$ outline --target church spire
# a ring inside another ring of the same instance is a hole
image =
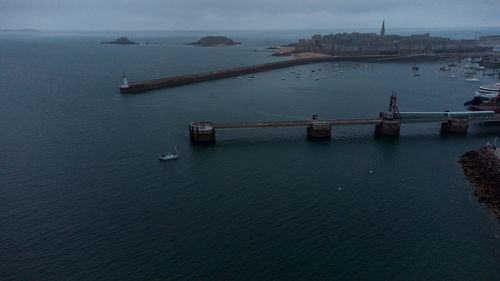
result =
[[[385,20],[384,18],[381,30],[380,35],[383,36],[385,35]]]

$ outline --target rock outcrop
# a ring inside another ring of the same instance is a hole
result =
[[[138,44],[138,43],[131,41],[126,37],[120,37],[114,41],[106,42],[100,42],[103,44],[120,44],[127,45],[134,44]]]
[[[201,39],[195,42],[187,43],[184,44],[187,45],[192,45],[205,47],[220,46],[230,46],[234,45],[241,44],[241,42],[235,42],[231,39],[223,36],[209,36]]]
[[[500,219],[500,159],[496,153],[496,150],[492,147],[485,147],[480,149],[467,152],[460,156],[459,161],[461,163],[465,173],[475,186],[474,195],[477,196],[479,201],[486,204],[495,215]]]

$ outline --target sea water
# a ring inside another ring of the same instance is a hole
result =
[[[368,63],[342,62],[307,65],[253,74],[254,79],[226,79],[136,94],[120,94],[118,88],[123,74],[135,81],[290,59],[271,57],[265,48],[296,41],[315,32],[224,32],[242,45],[219,48],[205,48],[182,45],[213,33],[205,32],[47,32],[35,35],[0,34],[0,280],[324,280],[329,279],[352,280],[494,280],[500,277],[500,227],[497,219],[472,194],[473,188],[457,160],[462,153],[485,145],[500,134],[500,126],[472,124],[466,136],[441,136],[439,123],[402,125],[400,138],[374,137],[374,126],[334,126],[330,141],[307,140],[305,128],[243,129],[218,130],[215,145],[190,144],[188,126],[191,120],[209,120],[213,122],[307,120],[317,113],[320,119],[371,118],[388,109],[389,96],[396,91],[400,111],[464,110],[463,103],[472,97],[477,86],[499,80],[485,75],[479,84],[447,78],[448,73],[438,71],[444,62],[419,63],[421,77],[414,76],[409,63]],[[157,156],[170,150],[169,135],[173,137],[180,159],[161,163]],[[144,44],[126,46],[99,44],[123,35]]]

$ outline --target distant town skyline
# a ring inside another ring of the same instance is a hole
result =
[[[125,0],[78,0],[0,0],[0,28],[6,29],[29,28],[45,30],[216,30],[295,29],[323,29],[327,28],[344,29],[380,27],[384,18],[388,34],[391,28],[460,27],[499,27],[498,17],[500,8],[497,1],[489,0],[470,1],[454,0],[431,1],[387,0],[374,1],[362,0],[349,1],[331,0],[313,0],[309,1],[289,0],[266,1],[262,0],[247,1],[221,0],[204,1],[196,0],[145,0],[141,1]]]

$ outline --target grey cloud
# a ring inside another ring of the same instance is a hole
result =
[[[378,1],[364,0],[347,1],[333,0],[259,0],[247,1],[225,0],[146,0],[140,1],[126,0],[0,0],[0,27],[9,28],[18,28],[30,26],[46,29],[254,29],[277,28],[327,28],[332,25],[337,28],[378,26],[384,17],[390,25],[399,27],[448,26],[473,26],[498,25],[497,18],[500,13],[500,6],[493,0],[466,1],[462,0],[420,0],[382,0]]]

